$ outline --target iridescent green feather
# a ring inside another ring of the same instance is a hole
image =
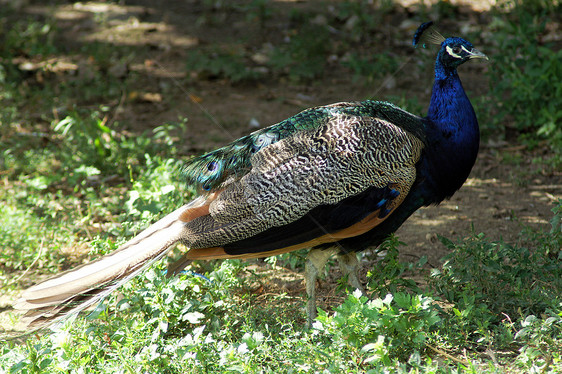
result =
[[[314,129],[327,123],[330,118],[339,113],[361,116],[380,118],[399,126],[412,133],[423,140],[423,121],[420,117],[414,116],[390,103],[384,102],[367,100],[362,102],[346,102],[307,109],[289,118],[269,127],[256,131],[212,152],[194,158],[188,161],[183,171],[188,184],[192,185],[207,191],[211,191],[217,188],[226,180],[231,177],[240,178],[250,170],[252,155],[271,144],[288,137],[300,131],[306,131]]]

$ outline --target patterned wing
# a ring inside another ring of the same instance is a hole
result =
[[[184,174],[188,184],[194,185],[206,191],[212,191],[220,187],[229,178],[239,179],[251,169],[251,157],[266,147],[299,131],[305,131],[322,125],[330,118],[331,112],[326,107],[310,108],[275,125],[254,132],[247,136],[243,137],[224,147],[190,160],[184,169]]]
[[[252,167],[251,159],[254,155],[268,146],[302,131],[316,130],[340,115],[372,117],[386,120],[392,123],[399,124],[402,128],[423,140],[423,128],[420,124],[420,118],[412,115],[390,103],[368,100],[361,102],[343,102],[330,105],[307,109],[290,118],[241,138],[226,146],[201,156],[196,157],[189,161],[184,168],[184,174],[188,184],[194,185],[205,191],[213,191],[221,188],[228,179],[238,179],[248,173]]]
[[[308,244],[319,244],[305,232],[293,224],[317,213],[321,220],[320,226],[330,228],[333,232],[316,231],[316,237],[331,234],[330,238],[319,239],[323,243],[361,234],[375,226],[399,205],[407,194],[416,177],[416,164],[420,157],[424,143],[417,137],[384,119],[352,115],[334,112],[325,124],[314,129],[298,132],[263,149],[251,157],[251,170],[238,180],[229,184],[209,198],[204,211],[192,216],[187,214],[185,242],[193,256],[197,253],[206,258],[229,257],[229,253],[220,255],[216,248],[248,240],[249,248],[237,248],[235,255],[240,256],[253,251],[250,239],[262,236],[267,240],[267,233],[285,236],[284,242],[291,245]],[[332,214],[353,199],[357,199],[357,209],[365,212],[347,220],[338,214]],[[260,255],[265,256],[273,254],[266,247]],[[293,227],[285,233],[283,228]]]

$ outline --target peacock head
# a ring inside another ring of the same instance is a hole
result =
[[[459,37],[454,37],[444,38],[435,28],[432,22],[426,22],[419,27],[414,36],[413,43],[414,46],[421,45],[425,48],[428,43],[441,45],[441,48],[437,56],[436,67],[436,72],[438,75],[443,74],[447,75],[455,72],[458,66],[471,59],[479,58],[488,60],[487,56],[478,50],[468,41]]]

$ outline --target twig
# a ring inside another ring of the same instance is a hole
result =
[[[41,257],[44,247],[43,248],[44,239],[42,239],[40,245],[39,253],[38,253],[36,257],[31,264],[27,267],[25,271],[16,278],[9,283],[3,286],[2,288],[4,288],[16,283],[17,282],[23,277],[27,274],[27,273],[33,266],[38,260]]]
[[[454,361],[462,364],[469,367],[470,363],[464,360],[457,358],[438,348],[432,346],[427,343],[425,343],[426,347],[430,348],[432,350],[438,354],[439,354],[445,357]]]

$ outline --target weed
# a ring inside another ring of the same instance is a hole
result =
[[[562,239],[562,233],[559,229],[561,202],[558,203],[552,223],[553,228],[552,232],[528,234],[528,242],[534,244],[534,248],[512,245],[499,241],[492,242],[487,240],[484,234],[477,234],[456,244],[445,238],[439,238],[452,252],[447,256],[442,270],[433,270],[430,286],[454,306],[446,312],[451,316],[447,320],[454,336],[463,338],[462,344],[507,344],[513,340],[509,322],[530,315],[541,315],[550,310],[557,310],[561,304],[560,296],[562,289],[562,270],[560,266]]]
[[[376,80],[384,77],[394,72],[398,67],[398,61],[396,58],[386,54],[371,55],[367,56],[362,56],[357,53],[350,53],[342,63],[345,66],[349,68],[353,71],[354,75],[353,79],[357,81],[365,79],[365,83],[371,84]]]
[[[548,310],[545,317],[539,318],[534,315],[530,315],[520,322],[521,327],[515,336],[515,340],[521,343],[522,346],[516,360],[517,366],[522,370],[530,372],[546,372],[554,362],[560,363],[562,359],[562,311],[562,304],[558,308],[559,312]]]
[[[235,50],[222,50],[217,48],[207,51],[191,51],[186,61],[187,71],[199,73],[199,78],[215,79],[220,78],[226,78],[234,83],[244,81],[252,81],[257,79],[262,75],[259,71],[252,68],[243,51]]]
[[[402,292],[407,291],[419,292],[420,290],[413,279],[404,277],[407,272],[419,271],[423,266],[427,260],[424,256],[416,263],[406,263],[399,261],[399,247],[406,244],[399,241],[395,235],[392,235],[382,243],[376,252],[386,252],[384,256],[380,261],[376,262],[373,268],[367,274],[369,290],[379,297],[382,297],[387,294],[393,294],[400,291]]]
[[[375,1],[369,0],[347,0],[338,4],[337,13],[337,18],[345,22],[345,28],[350,32],[350,39],[357,41],[364,40],[366,36],[374,32],[383,20],[383,16],[393,8],[392,2],[387,0],[379,0]]]
[[[273,11],[270,5],[269,0],[252,0],[249,4],[244,7],[243,11],[245,12],[247,20],[251,23],[257,20],[260,26],[260,30],[264,30],[266,21],[270,20],[273,16]]]
[[[492,109],[489,120],[499,127],[508,123],[520,133],[523,139],[533,144],[533,139],[547,139],[554,151],[562,149],[562,67],[559,62],[562,58],[562,50],[555,48],[552,43],[542,41],[550,9],[532,1],[505,1],[501,4],[506,7],[514,7],[510,17],[499,14],[493,22],[494,38],[500,48],[497,54],[494,54],[489,72],[491,96],[498,98],[499,105]],[[538,8],[540,12],[530,12],[529,8]],[[562,155],[558,151],[558,159]]]
[[[288,75],[291,80],[296,81],[309,81],[322,75],[326,65],[328,54],[330,51],[330,36],[329,32],[325,26],[311,23],[307,23],[290,35],[287,43],[275,48],[272,53],[269,63],[274,72]]]
[[[432,299],[418,295],[413,296],[400,292],[389,294],[383,299],[374,299],[369,301],[357,291],[347,297],[341,306],[337,307],[333,316],[329,316],[324,312],[320,310],[318,319],[319,323],[315,323],[314,328],[330,335],[335,340],[337,344],[354,349],[362,361],[370,363],[375,362],[390,365],[395,358],[405,362],[414,353],[418,354],[423,348],[429,332],[434,325],[438,323],[440,319],[432,305]]]
[[[20,20],[10,25],[4,23],[0,23],[2,29],[0,35],[3,35],[0,45],[0,55],[8,57],[22,56],[45,56],[58,52],[54,42],[54,38],[56,26],[53,19],[39,21],[32,19],[25,20]]]

